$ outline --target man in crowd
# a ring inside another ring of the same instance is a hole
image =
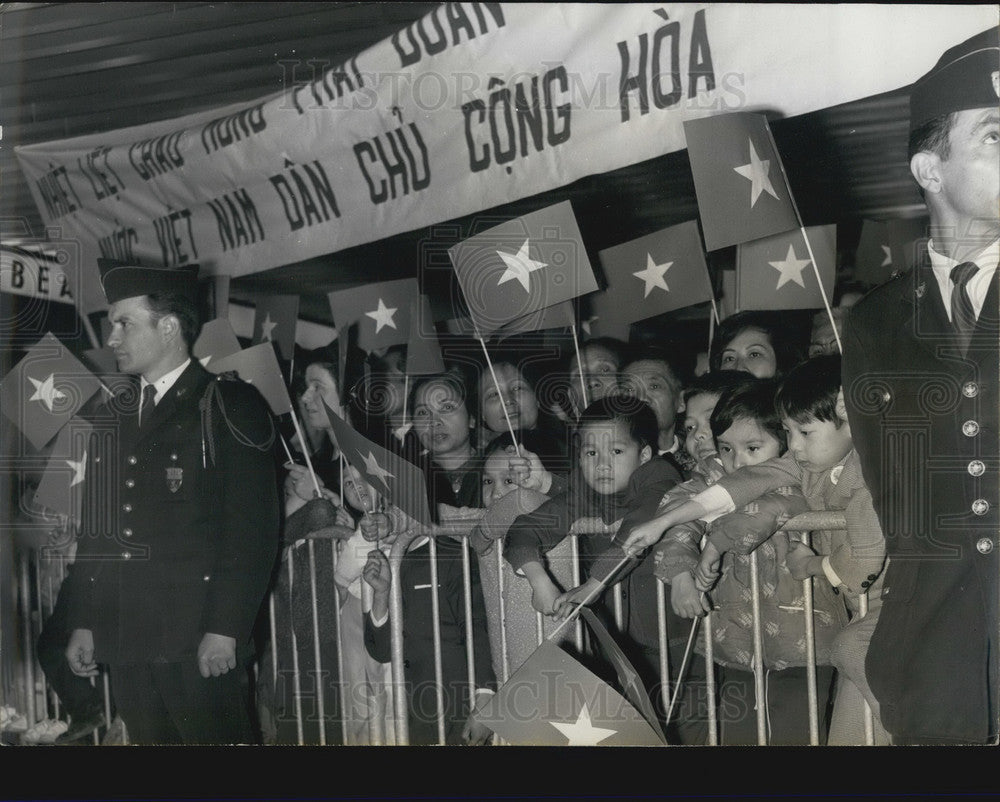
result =
[[[117,438],[92,441],[87,469],[87,483],[101,490],[101,514],[86,514],[74,566],[67,581],[69,643],[65,653],[75,674],[86,676],[96,672],[96,662],[108,664],[116,706],[132,743],[245,743],[254,740],[248,700],[252,626],[264,599],[277,552],[280,511],[273,453],[274,425],[261,393],[247,383],[216,379],[189,355],[199,328],[197,308],[197,268],[167,269],[100,261],[112,328],[108,341],[123,372],[138,375],[140,390],[130,400],[114,399],[111,404],[117,422]]]

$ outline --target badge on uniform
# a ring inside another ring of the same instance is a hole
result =
[[[175,466],[166,467],[166,478],[167,486],[171,493],[176,493],[181,487],[183,480],[183,468]]]

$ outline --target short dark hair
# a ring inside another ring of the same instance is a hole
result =
[[[910,133],[908,143],[908,161],[912,159],[917,153],[926,151],[935,153],[943,160],[947,160],[950,156],[950,144],[949,135],[958,113],[953,112],[933,118],[914,129]]]
[[[620,367],[620,372],[624,372],[626,368],[639,361],[655,361],[666,365],[668,378],[673,384],[673,390],[675,394],[680,394],[682,387],[682,383],[679,372],[675,366],[675,361],[665,349],[655,346],[645,345],[628,351]]]
[[[802,358],[801,349],[795,344],[792,333],[775,312],[760,310],[746,310],[731,315],[722,321],[716,332],[711,345],[709,362],[711,372],[720,370],[723,351],[739,334],[748,329],[755,329],[764,333],[768,338],[775,353],[776,365],[776,376],[781,376]]]
[[[951,154],[949,134],[957,116],[957,112],[953,112],[933,118],[914,129],[910,133],[908,143],[908,164],[918,152],[931,152],[937,154],[942,161],[949,159]],[[917,187],[921,197],[925,196],[924,188],[918,183]]]
[[[781,383],[775,396],[775,406],[780,416],[802,423],[811,420],[840,422],[836,410],[837,397],[841,387],[841,357],[837,353],[812,357],[802,362],[789,372]]]
[[[733,385],[723,391],[711,415],[710,424],[713,436],[716,440],[730,428],[738,420],[752,420],[772,435],[780,443],[782,453],[787,447],[787,438],[775,405],[775,394],[779,383],[773,379],[752,379]]]
[[[688,383],[682,392],[682,397],[685,404],[694,396],[704,393],[720,394],[730,387],[753,379],[746,372],[730,370],[718,370],[720,371],[709,372],[695,378]]]
[[[591,424],[622,423],[626,428],[630,437],[642,447],[649,446],[655,451],[658,445],[659,431],[656,415],[646,402],[631,396],[613,394],[592,403],[584,410],[576,424],[573,440],[575,448],[579,448],[580,434],[583,427]]]
[[[187,295],[173,292],[156,292],[145,296],[147,305],[151,313],[154,325],[161,319],[168,315],[174,315],[178,320],[182,337],[189,352],[198,336],[201,326],[201,321],[197,303]]]

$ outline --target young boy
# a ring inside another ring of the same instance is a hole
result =
[[[885,553],[884,541],[853,445],[840,384],[840,357],[834,354],[811,358],[792,369],[781,383],[775,402],[788,436],[788,451],[782,456],[756,466],[747,466],[722,478],[716,485],[623,534],[626,551],[640,551],[658,541],[667,528],[698,519],[709,521],[745,505],[771,489],[798,483],[812,510],[843,510],[847,529],[816,533],[816,553],[801,544],[791,547],[786,561],[795,578],[818,577],[842,594],[853,622],[838,635],[831,658],[839,676],[829,744],[861,743],[860,715],[849,698],[859,691],[869,703],[877,721],[877,703],[868,688],[863,669],[865,652],[879,609]],[[705,590],[713,580],[715,555],[709,551],[701,557],[699,588]],[[868,614],[861,619],[859,596],[867,591],[869,600]],[[876,724],[876,742],[886,738]]]
[[[712,605],[708,604],[694,577],[699,561],[698,545],[705,525],[687,524],[670,529],[655,550],[657,576],[672,585],[671,602],[676,612],[683,617],[702,616],[710,607],[716,611],[712,617],[713,659],[721,667],[722,743],[729,746],[757,744],[756,717],[748,704],[733,705],[732,700],[747,700],[755,697],[752,574],[756,562],[762,634],[761,662],[766,672],[768,744],[791,745],[808,743],[807,688],[803,586],[792,578],[785,560],[789,549],[789,534],[777,530],[788,520],[808,508],[803,495],[795,488],[785,487],[766,493],[746,508],[718,518],[708,528],[706,551],[714,555],[716,565],[724,553],[731,552],[712,591]],[[786,451],[785,433],[774,409],[774,381],[747,379],[722,391],[710,413],[710,426],[725,475],[747,465],[757,465]],[[814,600],[817,713],[823,719],[834,676],[829,654],[835,636],[846,622],[845,609],[830,587],[818,587]],[[667,502],[706,487],[705,479],[697,476],[668,494]],[[717,396],[707,392],[708,399],[691,394],[689,408],[701,409]]]
[[[547,615],[562,619],[570,613],[574,604],[582,603],[602,582],[622,585],[622,620],[626,643],[621,644],[655,700],[659,679],[656,583],[650,560],[631,560],[610,576],[626,555],[613,536],[626,511],[635,510],[645,517],[651,514],[664,492],[681,480],[679,473],[668,461],[653,458],[659,434],[656,417],[650,406],[634,397],[614,395],[591,404],[580,417],[574,437],[577,464],[568,490],[555,496],[532,513],[518,517],[507,534],[504,555],[515,571],[526,576],[531,586],[533,608]],[[579,540],[590,577],[581,585],[564,593],[549,575],[544,557],[575,529],[587,533]],[[606,617],[610,617],[606,591],[597,605]]]

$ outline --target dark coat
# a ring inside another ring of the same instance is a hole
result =
[[[865,663],[868,680],[880,704],[882,721],[897,743],[983,742],[997,735],[998,513],[998,281],[994,274],[967,358],[956,348],[939,287],[926,263],[872,291],[850,310],[845,324],[843,387],[853,438],[885,537],[889,562],[882,594],[884,603]]]
[[[238,654],[248,657],[252,626],[264,599],[277,554],[280,512],[271,414],[257,389],[241,381],[219,380],[193,360],[137,431],[134,402],[125,405],[118,398],[110,406],[121,408],[97,423],[88,456],[86,510],[72,579],[74,600],[69,625],[93,631],[96,660],[111,664],[192,660],[206,631],[236,638]],[[211,403],[211,433],[204,437],[201,404],[210,385],[219,391]]]

